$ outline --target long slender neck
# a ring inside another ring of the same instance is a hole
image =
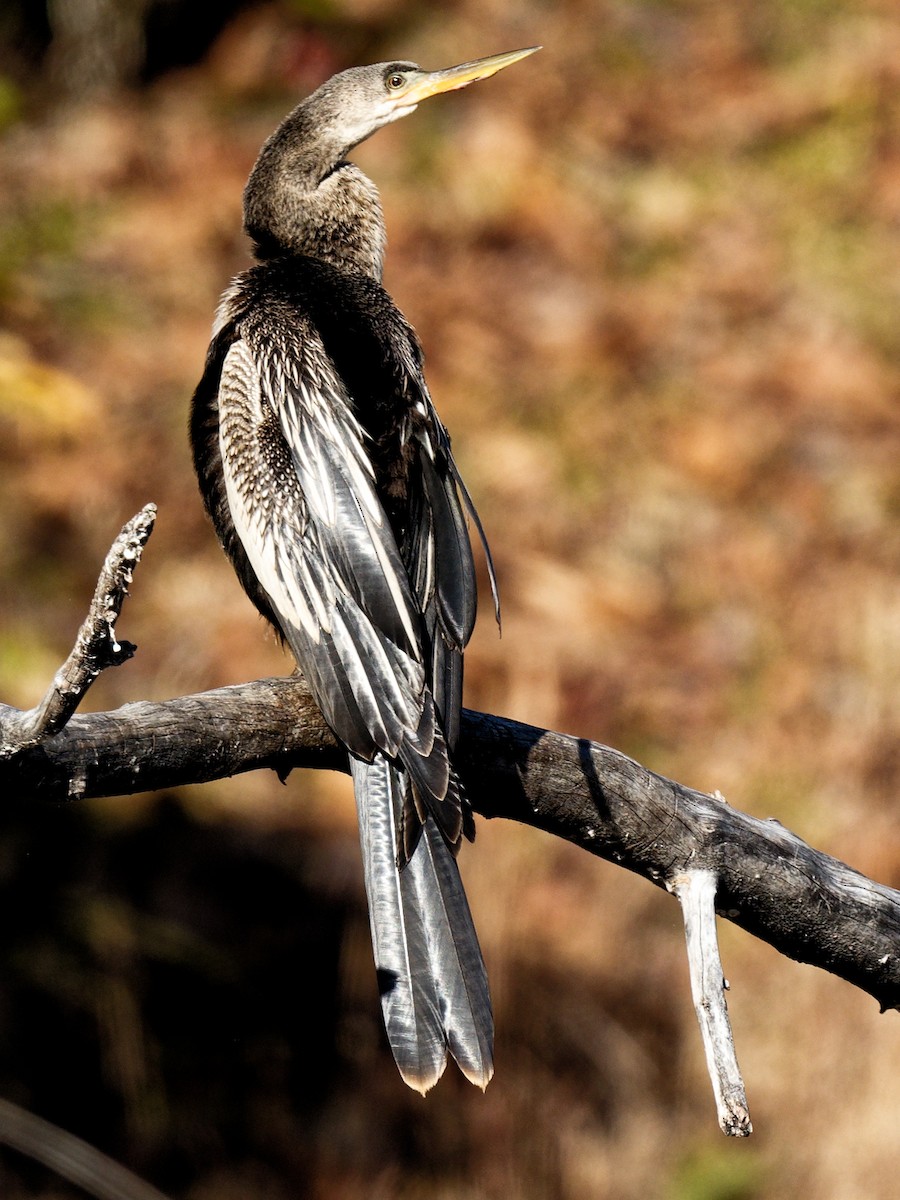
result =
[[[326,128],[317,127],[315,110],[305,103],[291,113],[264,145],[244,191],[244,226],[254,243],[255,255],[262,260],[293,254],[315,257],[342,269],[381,280],[386,236],[380,201],[376,186],[353,164],[344,160],[348,147]]]

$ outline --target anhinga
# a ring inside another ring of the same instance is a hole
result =
[[[455,859],[463,834],[472,837],[472,818],[451,761],[460,719],[463,653],[475,620],[476,582],[466,517],[482,532],[427,389],[416,335],[380,284],[386,232],[376,188],[345,155],[380,127],[414,111],[421,99],[483,79],[533,52],[533,47],[430,73],[407,61],[349,69],[334,76],[291,112],[262,148],[244,192],[244,222],[260,264],[235,279],[220,303],[204,374],[192,401],[192,449],[203,497],[225,550],[250,598],[287,642],[329,726],[350,752],[375,958],[388,1037],[402,1077],[423,1094],[442,1075],[448,1049],[469,1079],[483,1088],[492,1076],[493,1023],[486,973]]]

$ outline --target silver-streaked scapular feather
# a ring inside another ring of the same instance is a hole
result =
[[[485,967],[455,859],[463,837],[473,835],[472,817],[451,760],[459,731],[463,653],[475,621],[477,583],[466,519],[472,519],[487,554],[485,538],[423,379],[421,350],[412,329],[380,285],[385,236],[377,190],[345,154],[384,124],[412,112],[420,100],[488,76],[533,52],[527,49],[432,73],[404,61],[352,69],[333,77],[290,114],[263,147],[244,193],[245,224],[260,263],[235,280],[220,304],[204,373],[193,399],[191,429],[194,460],[207,509],[246,592],[287,642],[329,726],[350,752],[377,975],[388,1041],[405,1082],[424,1093],[441,1077],[449,1051],[469,1079],[484,1088],[493,1073],[493,1022]],[[498,595],[489,553],[487,559],[495,605]]]

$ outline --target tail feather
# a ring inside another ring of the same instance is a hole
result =
[[[493,1017],[485,967],[455,858],[433,820],[429,819],[425,824],[418,849],[401,875],[401,889],[408,884],[421,911],[427,914],[426,931],[432,972],[436,983],[444,1031],[450,1052],[467,1078],[481,1088],[486,1087],[493,1074]]]
[[[397,865],[397,828],[409,780],[383,756],[376,756],[372,763],[351,760],[357,804],[373,945],[388,1039],[403,1080],[424,1094],[443,1074],[448,1049],[470,1081],[484,1088],[492,1077],[493,1022],[485,968],[456,863],[432,818],[428,818],[411,858],[401,870]]]

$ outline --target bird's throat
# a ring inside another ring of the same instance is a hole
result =
[[[385,229],[378,192],[374,184],[353,163],[341,161],[321,177],[300,163],[284,161],[271,165],[259,160],[245,191],[245,228],[252,239],[257,257],[262,260],[294,254],[318,259],[343,270],[381,280],[386,240]]]

